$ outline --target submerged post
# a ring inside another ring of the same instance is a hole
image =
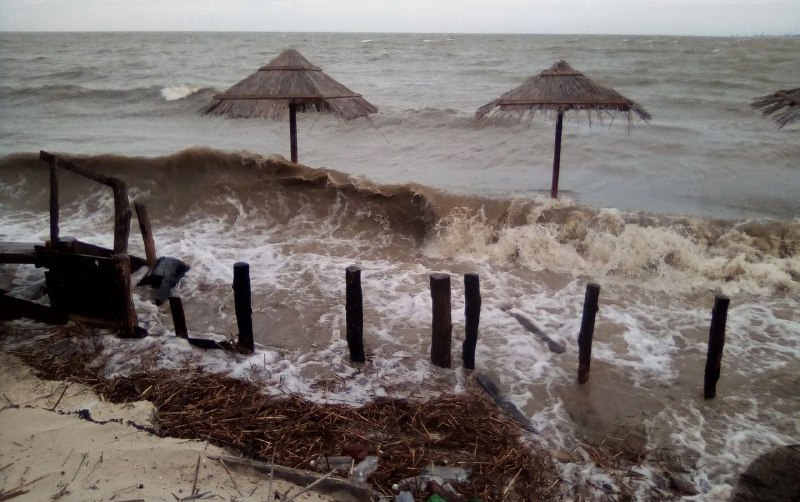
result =
[[[346,268],[346,337],[351,361],[357,363],[365,363],[365,358],[363,339],[363,300],[361,282],[361,268],[355,265],[351,265]]]
[[[188,338],[188,331],[181,298],[175,296],[171,296],[168,298],[176,336],[182,338]]]
[[[234,274],[233,283],[235,308],[238,330],[238,345],[250,351],[254,350],[252,322],[251,289],[249,270],[249,264],[244,262],[238,262],[233,265]]]
[[[578,337],[579,352],[578,383],[582,384],[588,381],[589,377],[592,343],[596,314],[598,310],[598,302],[600,289],[600,285],[596,283],[589,283],[586,287],[585,297],[580,331]]]
[[[429,275],[432,300],[432,330],[431,361],[434,365],[445,368],[451,368],[451,337],[452,333],[451,312],[451,299],[450,278],[449,274],[439,273],[434,273]]]
[[[551,198],[557,198],[560,166],[560,160],[562,136],[563,118],[563,112],[559,111],[557,115],[556,129],[555,134],[554,155],[551,188]]]
[[[715,299],[710,327],[707,355],[704,378],[704,398],[709,399],[714,398],[716,394],[716,385],[719,379],[721,372],[721,361],[725,337],[725,330],[728,310],[730,299],[726,296],[718,294]]]
[[[475,368],[475,355],[479,323],[481,303],[479,276],[477,273],[469,273],[464,275],[465,297],[465,339],[462,346],[462,359],[464,368],[471,370]]]
[[[145,204],[139,200],[135,200],[134,205],[140,230],[143,240],[145,249],[145,253],[148,266],[152,267],[156,264],[157,256],[153,235]]]
[[[50,240],[53,246],[56,246],[57,242],[59,239],[59,192],[57,166],[58,160],[54,157],[50,163],[50,199],[49,203],[50,215]]]
[[[290,103],[289,106],[290,132],[291,156],[291,161],[297,164],[298,160],[297,133],[296,114],[296,103]]]

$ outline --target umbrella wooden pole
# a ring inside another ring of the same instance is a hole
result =
[[[557,118],[555,136],[554,154],[552,178],[551,191],[551,198],[557,198],[560,164],[561,144],[563,120],[563,112],[558,111]]]
[[[290,132],[291,154],[291,162],[298,163],[297,135],[296,110],[296,105],[293,103],[289,103],[290,121]]]

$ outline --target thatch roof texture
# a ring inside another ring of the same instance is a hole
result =
[[[781,128],[800,119],[800,87],[788,90],[781,90],[769,95],[756,98],[751,104],[752,107],[761,111],[763,115],[767,117],[771,116],[778,124],[780,129]]]
[[[377,108],[357,94],[327,75],[318,67],[313,65],[295,49],[287,49],[266,65],[220,94],[215,95],[212,102],[200,111],[204,114],[221,115],[231,118],[269,118],[275,120],[281,120],[289,110],[289,105],[293,104],[297,111],[330,112],[345,120],[361,117],[377,112]]]
[[[510,116],[517,117],[521,120],[527,116],[531,117],[541,110],[561,113],[572,110],[584,110],[589,113],[596,112],[615,114],[622,113],[630,121],[635,115],[644,120],[649,120],[652,116],[638,104],[615,91],[597,84],[582,73],[574,69],[565,61],[561,60],[539,74],[529,78],[521,85],[509,91],[478,109],[475,114],[477,121],[489,116],[503,117]]]

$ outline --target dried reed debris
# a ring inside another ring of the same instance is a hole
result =
[[[206,440],[217,445],[233,448],[252,458],[303,469],[311,469],[311,461],[322,455],[350,455],[357,461],[370,454],[380,456],[379,467],[368,480],[378,492],[388,495],[393,493],[392,485],[420,474],[431,465],[461,466],[472,471],[469,479],[456,485],[460,494],[485,500],[548,500],[555,496],[560,484],[549,457],[524,444],[520,425],[501,413],[481,391],[443,396],[427,401],[380,399],[357,408],[339,404],[320,404],[293,396],[277,398],[265,395],[256,385],[198,369],[180,372],[160,370],[107,380],[90,369],[91,355],[63,358],[22,351],[15,354],[42,373],[46,378],[78,381],[90,386],[111,402],[129,402],[147,399],[156,406],[159,433],[166,436]]]

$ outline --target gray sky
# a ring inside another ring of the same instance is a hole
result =
[[[537,33],[715,35],[779,35],[800,33],[800,0],[139,0],[0,0],[0,31],[197,31],[325,31],[348,32]]]

